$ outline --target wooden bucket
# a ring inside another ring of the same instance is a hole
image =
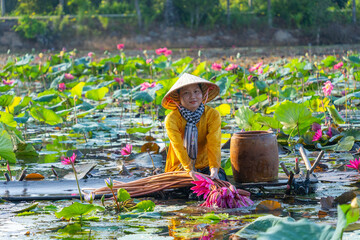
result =
[[[260,182],[265,182],[277,180],[278,176],[279,161],[278,154],[278,147],[276,135],[270,131],[249,131],[245,132],[241,132],[233,134],[230,145],[230,156],[234,179],[237,183]]]

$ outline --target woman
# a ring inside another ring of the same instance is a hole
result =
[[[215,98],[219,93],[219,87],[215,84],[196,76],[190,74],[184,73],[172,87],[162,100],[162,105],[164,108],[174,110],[168,114],[165,120],[165,125],[170,142],[168,154],[166,162],[165,172],[178,171],[186,170],[195,181],[196,179],[195,172],[200,172],[205,174],[209,174],[212,179],[216,179],[227,180],[224,170],[220,168],[221,164],[221,122],[220,113],[216,110],[204,104]]]

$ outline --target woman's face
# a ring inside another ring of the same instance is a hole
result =
[[[202,102],[203,95],[201,90],[198,84],[191,84],[180,89],[180,102],[182,106],[191,111],[195,111],[200,105]]]

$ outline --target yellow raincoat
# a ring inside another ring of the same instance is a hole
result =
[[[196,125],[198,129],[198,152],[197,159],[195,163],[195,169],[202,169],[209,166],[210,168],[220,168],[221,164],[221,117],[218,111],[206,105],[204,112],[199,121]],[[178,110],[174,110],[165,118],[165,125],[170,142],[170,144],[165,167],[165,172],[178,171],[184,170],[188,172],[193,169],[192,159],[190,159],[184,146],[183,138],[185,133],[186,120],[183,118]]]

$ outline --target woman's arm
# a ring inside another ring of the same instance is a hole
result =
[[[209,112],[209,117],[207,122],[208,126],[207,143],[208,158],[210,171],[210,174],[212,178],[219,178],[218,175],[218,171],[221,165],[221,118],[220,114],[217,110],[213,109],[212,110],[210,114]]]

